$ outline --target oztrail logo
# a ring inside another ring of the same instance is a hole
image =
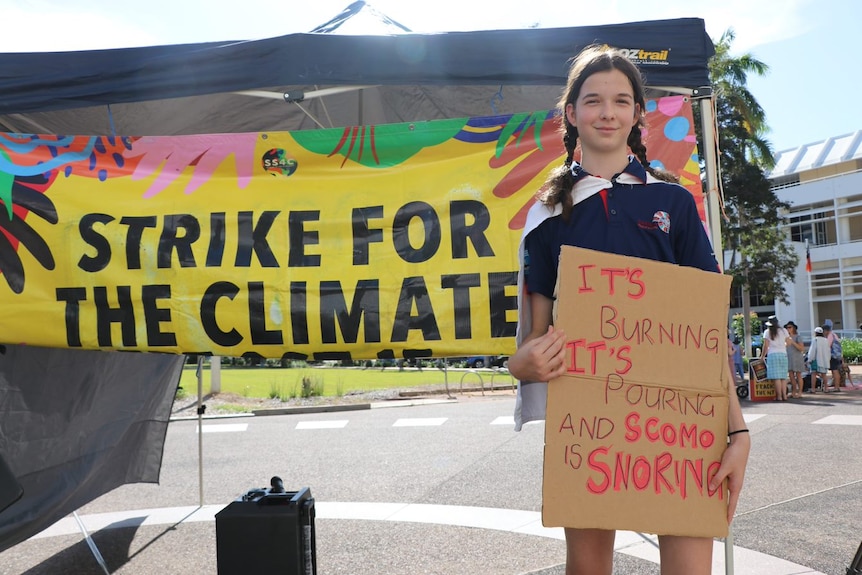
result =
[[[669,65],[669,55],[670,49],[666,49],[657,51],[650,51],[639,48],[622,48],[617,49],[636,65]]]

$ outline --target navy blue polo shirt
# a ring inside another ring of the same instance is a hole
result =
[[[697,211],[696,203],[690,192],[680,185],[651,179],[647,184],[647,172],[637,160],[632,158],[622,175],[614,176],[610,186],[575,205],[567,222],[559,215],[549,217],[528,233],[525,239],[525,278],[528,291],[553,298],[561,246],[568,245],[622,255],[638,257],[719,272],[711,245]],[[576,179],[575,189],[587,178],[593,177],[577,165],[574,170]]]

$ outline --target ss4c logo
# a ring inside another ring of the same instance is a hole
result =
[[[297,160],[289,155],[285,150],[278,148],[272,148],[263,154],[262,160],[262,166],[264,170],[270,173],[274,176],[282,175],[283,176],[290,176],[295,172],[298,166]]]

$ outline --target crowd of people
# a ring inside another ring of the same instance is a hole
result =
[[[805,391],[810,393],[839,391],[849,379],[849,370],[844,361],[841,339],[833,330],[832,320],[826,320],[823,325],[815,328],[813,338],[807,350],[803,338],[798,332],[798,326],[792,321],[788,321],[782,327],[776,315],[772,315],[767,319],[762,337],[763,345],[761,356],[766,364],[766,380],[775,387],[775,401],[786,401],[790,398],[802,398]],[[730,369],[738,384],[744,381],[745,377],[739,338],[728,339],[728,352]]]

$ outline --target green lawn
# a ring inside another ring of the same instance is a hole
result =
[[[283,399],[303,396],[303,383],[314,391],[314,395],[339,396],[358,391],[362,392],[384,389],[413,387],[446,383],[444,372],[438,368],[408,369],[399,372],[398,367],[376,368],[348,368],[326,367],[283,368],[271,367],[239,367],[221,366],[221,392],[261,398],[278,397]],[[450,368],[448,372],[448,385],[456,389],[460,384],[475,386],[480,384],[479,374]],[[188,365],[184,368],[180,383],[184,393],[197,395],[196,365]],[[508,373],[479,370],[484,385],[489,386],[492,382],[496,385],[508,385],[512,381]],[[204,395],[210,393],[211,377],[210,366],[204,366],[202,386]]]

